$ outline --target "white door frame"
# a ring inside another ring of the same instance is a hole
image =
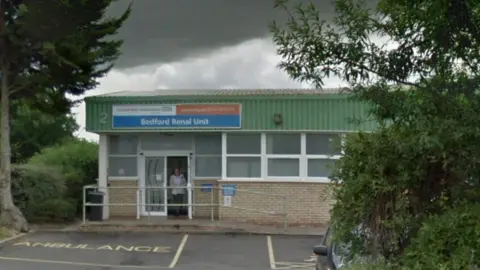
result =
[[[139,184],[141,192],[140,193],[142,197],[141,200],[143,207],[141,207],[141,216],[167,216],[168,211],[167,200],[167,193],[166,186],[167,180],[166,165],[167,157],[159,153],[147,153],[143,152],[139,159],[140,161],[140,179]],[[164,159],[163,163],[163,175],[164,179],[163,184],[164,190],[163,188],[164,196],[164,211],[160,212],[151,212],[153,211],[148,212],[146,204],[147,202],[147,196],[145,188],[146,186],[146,175],[145,173],[146,165],[145,161],[146,157],[156,157]]]
[[[189,204],[188,209],[188,213],[189,219],[192,219],[192,186],[191,165],[192,151],[179,150],[181,151],[142,151],[142,155],[140,155],[140,164],[141,172],[139,184],[142,191],[145,187],[146,180],[145,169],[145,157],[164,157],[164,178],[165,176],[164,187],[168,186],[167,185],[168,178],[167,171],[167,161],[168,157],[187,157],[188,163],[188,179],[187,186],[188,202]],[[151,216],[168,216],[168,202],[167,197],[168,193],[166,188],[164,189],[165,207],[165,212],[150,212]],[[146,210],[146,207],[142,207],[141,214],[144,216],[149,214]],[[142,200],[144,205],[146,202],[146,196],[143,196]]]
[[[187,191],[188,201],[188,216],[191,221],[192,218],[192,205],[193,201],[192,190],[192,183],[191,164],[191,160],[193,155],[194,154],[190,153],[189,154],[187,157],[187,162],[188,166],[187,170],[188,174]]]

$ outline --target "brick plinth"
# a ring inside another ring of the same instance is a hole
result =
[[[329,212],[333,202],[328,192],[328,184],[322,183],[300,182],[252,182],[240,181],[236,182],[211,180],[195,180],[193,191],[193,219],[212,219],[212,212],[215,220],[271,225],[282,225],[285,221],[285,213],[288,226],[309,226],[324,225],[328,223],[330,218]],[[115,180],[110,182],[109,195],[110,203],[129,203],[136,204],[137,198],[138,180]],[[116,217],[135,218],[137,213],[137,206],[110,206],[110,217]],[[236,184],[236,194],[232,198],[230,206],[224,205],[224,198],[221,188],[222,184]],[[201,184],[212,184],[212,190],[205,190],[206,186]],[[211,204],[212,202],[217,206],[199,206],[194,204]],[[132,187],[119,189],[115,187]]]
[[[330,218],[329,212],[333,202],[328,193],[327,184],[321,183],[267,182],[229,182],[225,184],[236,184],[237,190],[236,195],[232,197],[231,207],[221,206],[219,210],[219,215],[221,220],[227,220],[260,224],[282,224],[285,218],[280,215],[274,215],[273,213],[287,213],[287,222],[289,226],[304,225],[319,225],[328,223]],[[224,202],[220,187],[219,194],[220,206]]]
[[[214,220],[218,220],[218,198],[219,200],[218,191],[218,184],[217,180],[194,180],[193,199],[194,203],[193,210],[193,217],[201,219],[211,219],[213,214]],[[212,202],[216,206],[195,206],[195,204],[212,204]],[[211,190],[207,190],[205,186],[201,186],[207,184],[213,185],[212,186]]]
[[[110,180],[108,192],[109,192],[109,203],[128,203],[137,204],[137,198],[138,180]],[[110,217],[122,217],[135,218],[137,214],[137,206],[110,206]]]

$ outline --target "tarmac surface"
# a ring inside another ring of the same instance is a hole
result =
[[[71,270],[168,269],[185,270],[189,269],[202,270],[257,270],[280,269],[313,270],[315,265],[315,258],[312,252],[312,247],[320,243],[322,236],[251,235],[239,234],[192,234],[145,232],[34,232],[5,243],[0,248],[0,269],[17,270]]]

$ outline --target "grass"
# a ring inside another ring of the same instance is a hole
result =
[[[9,229],[4,227],[0,227],[0,240],[5,239],[11,237],[15,235],[15,232]]]

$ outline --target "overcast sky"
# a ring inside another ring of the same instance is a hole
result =
[[[285,14],[273,8],[273,0],[133,0],[133,13],[118,34],[124,41],[121,56],[116,63],[115,67],[101,82],[97,89],[89,91],[87,95],[93,95],[126,90],[133,91],[144,90],[185,88],[189,89],[200,88],[306,88],[310,86],[290,80],[287,75],[276,67],[280,60],[276,54],[268,30],[268,24],[273,20],[285,20]],[[80,137],[97,140],[98,136],[84,131],[85,119],[85,107],[83,103],[74,109],[78,122],[81,126]],[[113,15],[120,14],[132,0],[119,0],[112,7],[108,14]],[[330,18],[333,11],[329,1],[313,0],[324,13],[326,18]],[[341,82],[334,78],[326,81],[326,87],[339,87]]]

